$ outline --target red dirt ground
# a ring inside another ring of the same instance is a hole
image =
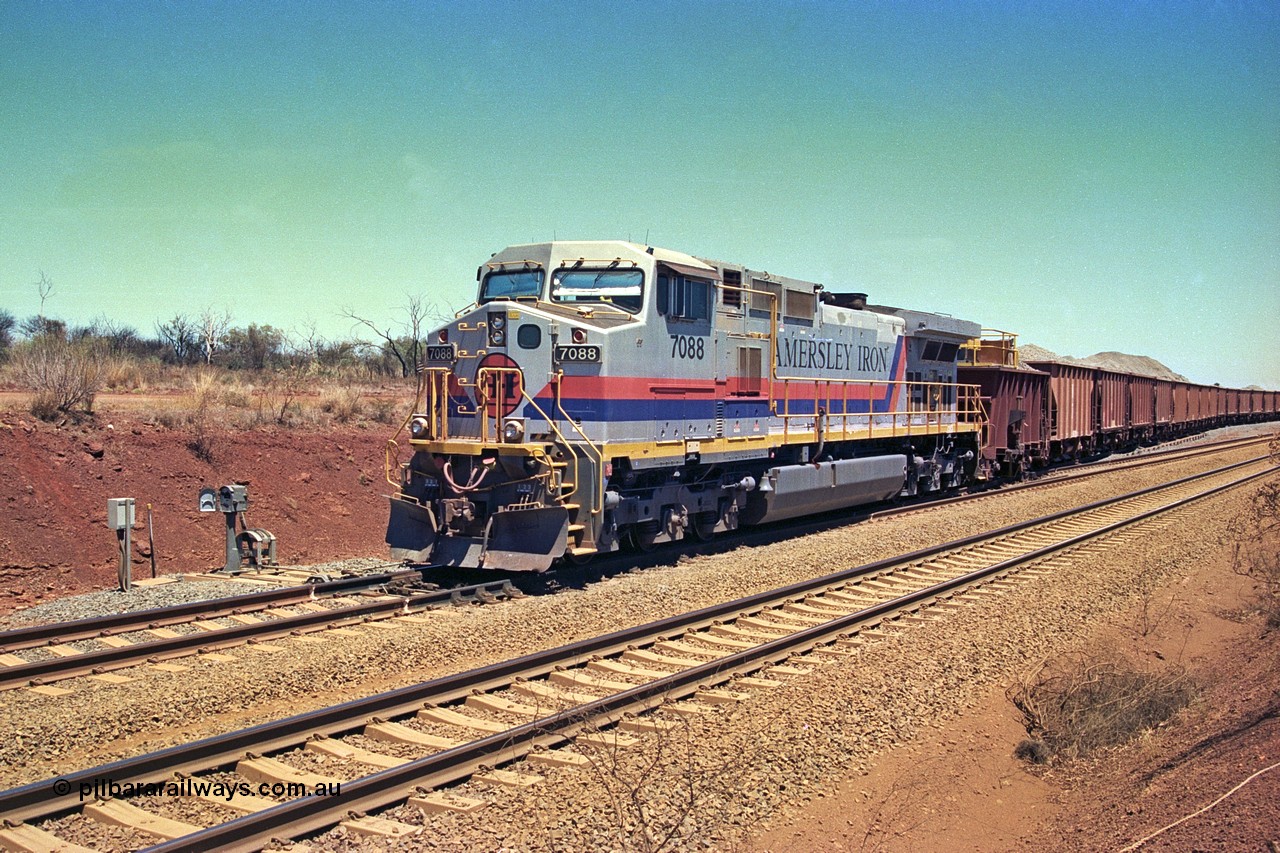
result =
[[[188,447],[189,433],[149,423],[145,416],[122,412],[102,413],[83,423],[56,426],[10,408],[0,416],[0,614],[49,598],[115,586],[119,559],[115,533],[106,527],[106,501],[113,497],[135,497],[139,526],[133,530],[133,577],[149,577],[145,505],[153,506],[155,547],[159,574],[201,571],[222,566],[225,560],[225,523],[222,514],[197,512],[197,497],[201,487],[247,482],[250,501],[247,524],[271,531],[277,537],[279,561],[292,564],[386,553],[383,537],[387,515],[383,447],[395,428],[380,424],[333,427],[323,431],[268,429],[213,435],[211,463],[200,460]]]
[[[1137,742],[1094,759],[1043,770],[1013,756],[1015,746],[1027,736],[1019,712],[1001,691],[992,691],[980,705],[932,735],[881,757],[868,775],[846,779],[795,814],[774,823],[754,842],[753,850],[783,853],[817,850],[900,851],[1120,850],[1213,802],[1253,774],[1280,762],[1280,631],[1267,629],[1259,614],[1250,612],[1257,592],[1252,581],[1233,572],[1229,555],[1224,552],[1153,595],[1145,604],[1081,641],[1085,657],[1119,654],[1138,663],[1180,662],[1203,690],[1192,706]],[[1140,851],[1280,851],[1280,769],[1264,773],[1213,808],[1142,845]]]

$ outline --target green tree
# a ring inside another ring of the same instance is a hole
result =
[[[17,326],[17,321],[13,314],[6,310],[0,308],[0,361],[5,360],[13,343],[13,336]]]
[[[229,329],[223,336],[220,348],[222,352],[222,361],[228,368],[239,369],[262,370],[281,361],[286,341],[284,332],[269,325],[250,324],[246,329],[235,328]]]

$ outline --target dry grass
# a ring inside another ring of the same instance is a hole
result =
[[[383,397],[370,399],[367,408],[367,416],[371,422],[386,425],[397,425],[407,417],[410,398],[398,399]]]
[[[104,404],[108,418],[113,413],[130,413],[170,429],[191,431],[200,456],[205,456],[208,439],[221,430],[250,430],[259,428],[324,429],[336,424],[395,427],[404,419],[415,395],[412,380],[391,380],[356,369],[315,369],[304,365],[265,371],[230,370],[218,366],[178,367],[160,362],[94,352],[85,358],[78,355],[77,345],[58,342],[55,355],[43,349],[24,357],[21,347],[0,369],[0,387],[33,392],[32,413],[53,420],[90,410],[100,392],[122,395]],[[83,378],[84,391],[66,394],[62,391]],[[67,383],[68,376],[78,381]]]
[[[255,387],[251,384],[247,384],[233,380],[221,389],[220,400],[223,406],[229,409],[247,410],[254,407]]]
[[[196,458],[206,462],[214,462],[214,410],[217,404],[219,393],[217,378],[213,371],[201,370],[193,377],[189,405],[190,405],[188,421],[191,435],[188,447]]]
[[[332,415],[335,420],[340,423],[347,423],[357,418],[363,410],[363,392],[356,386],[345,385],[324,390],[321,394],[319,405],[321,411]]]
[[[112,355],[102,358],[101,368],[102,372],[102,387],[107,390],[119,393],[130,392],[144,392],[160,383],[164,367],[157,361],[142,362],[136,359]]]

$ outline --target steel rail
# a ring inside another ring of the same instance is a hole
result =
[[[342,797],[307,796],[148,848],[149,853],[209,850],[252,851],[283,832],[294,838],[328,828],[353,811],[362,812],[384,807],[404,799],[415,787],[434,788],[462,781],[488,763],[508,763],[541,748],[559,745],[584,730],[617,721],[625,714],[647,711],[671,699],[683,698],[704,688],[822,645],[859,627],[920,606],[1105,535],[1280,470],[1275,466],[1117,521],[832,620],[678,672],[619,693],[597,699],[432,755],[343,783]]]
[[[321,709],[235,731],[0,792],[0,817],[17,820],[53,815],[76,808],[78,784],[106,777],[123,782],[154,782],[171,778],[173,774],[208,770],[232,764],[249,751],[268,752],[294,747],[317,734],[332,735],[352,731],[374,716],[391,717],[414,712],[426,702],[440,704],[460,700],[474,692],[507,687],[518,677],[536,678],[550,674],[558,667],[584,664],[594,657],[623,652],[630,646],[653,642],[662,636],[711,626],[718,620],[746,615],[778,602],[803,598],[816,590],[836,586],[856,578],[991,540],[1068,517],[1229,471],[1267,459],[1259,457],[1208,472],[983,533],[833,573],[592,638]],[[66,782],[64,796],[56,793],[53,782]]]
[[[1217,450],[1225,450],[1270,441],[1276,438],[1278,434],[1273,432],[1265,435],[1241,436],[1186,446],[1161,446],[1155,445],[1146,450],[1140,449],[1119,458],[1104,457],[1076,464],[1059,465],[1048,469],[1046,473],[1051,476],[1061,472],[1069,472],[1103,466],[1114,466],[1118,469],[1149,460],[1170,461],[1183,455],[1192,457]],[[1165,444],[1172,445],[1185,439],[1173,439]]]
[[[0,631],[0,652],[8,652],[37,647],[53,642],[64,643],[183,623],[198,619],[205,619],[250,612],[306,601],[321,596],[336,595],[423,577],[424,569],[403,569],[391,572],[345,578],[311,584],[295,584],[239,595],[155,608],[24,627]]]
[[[399,597],[388,598],[214,630],[204,630],[178,636],[122,646],[83,652],[72,656],[51,658],[0,667],[0,690],[8,689],[110,671],[149,662],[157,662],[272,639],[348,625],[372,619],[412,614],[434,606],[466,602],[483,593],[513,595],[514,590],[505,579],[499,579],[458,589],[413,593]]]
[[[1273,434],[1269,436],[1225,440],[1211,445],[1194,448],[1173,448],[1123,460],[1098,461],[1071,468],[1055,470],[1035,480],[1004,485],[981,491],[871,512],[867,514],[868,521],[921,511],[1022,490],[1070,483],[1090,477],[1158,464],[1190,459],[1268,442],[1277,437]],[[1091,470],[1096,466],[1106,466]]]

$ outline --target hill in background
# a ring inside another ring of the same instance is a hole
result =
[[[1186,377],[1173,371],[1162,363],[1148,356],[1133,355],[1112,351],[1100,352],[1084,358],[1059,355],[1034,344],[1027,344],[1018,348],[1022,361],[1054,361],[1098,368],[1111,371],[1129,373],[1169,380],[1185,382],[1189,381]]]

